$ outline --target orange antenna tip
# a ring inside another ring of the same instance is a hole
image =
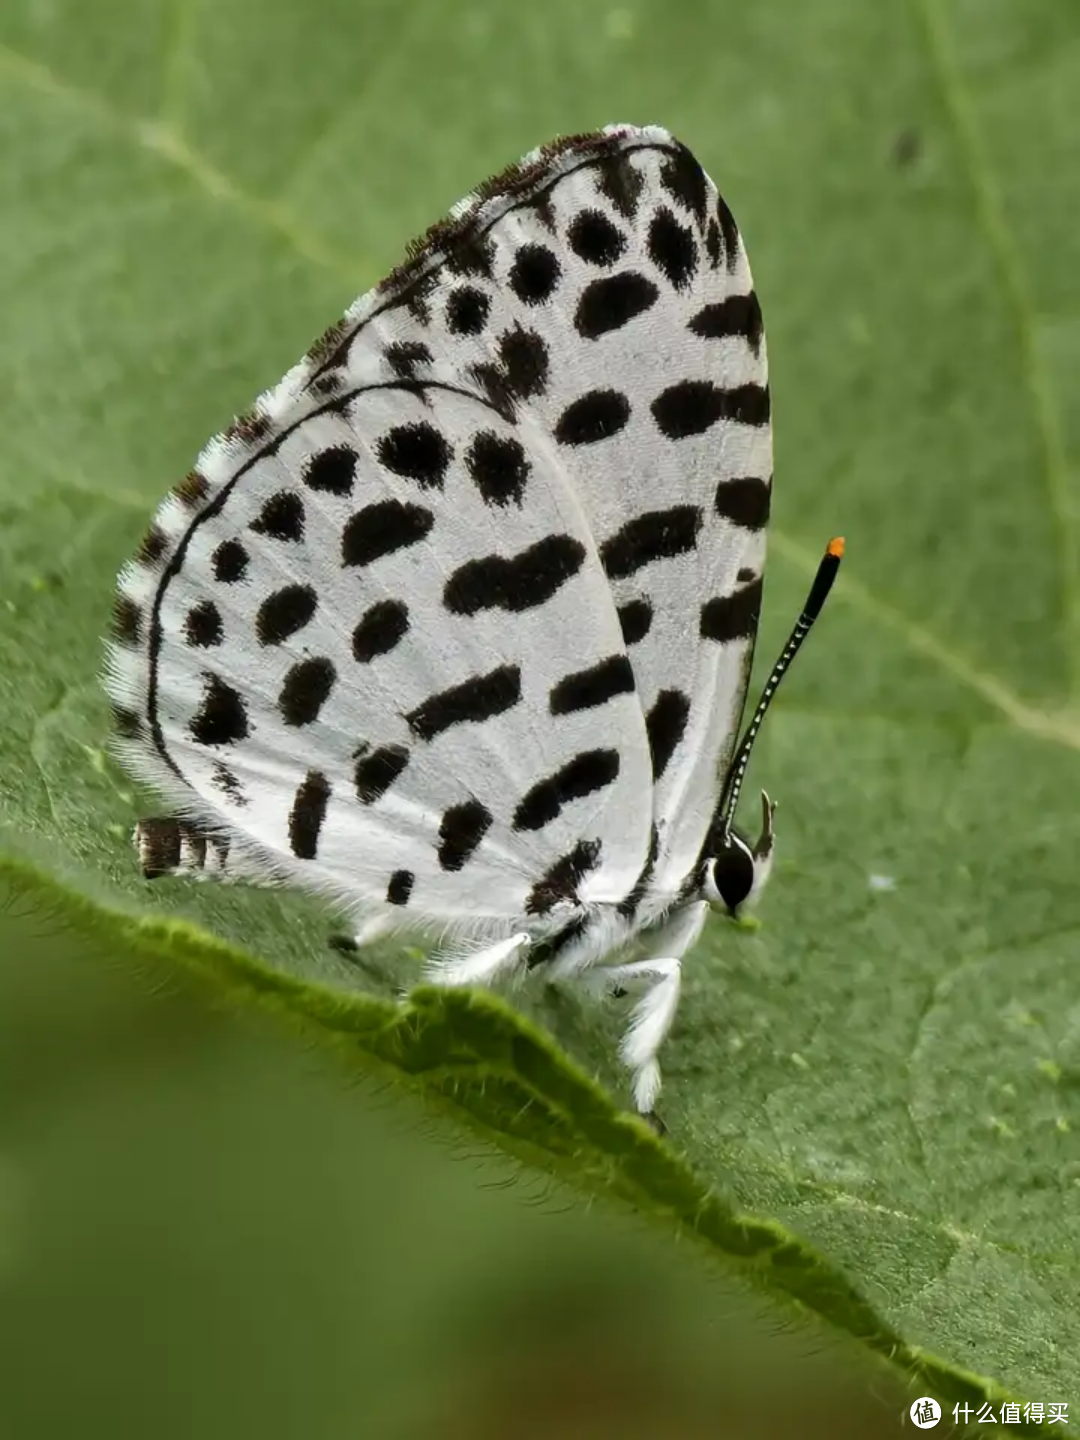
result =
[[[843,536],[837,536],[830,540],[826,553],[839,559],[843,557],[845,549],[845,540]]]

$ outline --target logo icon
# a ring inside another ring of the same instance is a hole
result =
[[[916,1400],[910,1407],[910,1417],[916,1427],[925,1429],[935,1427],[941,1419],[941,1408],[938,1402],[930,1397],[923,1397]]]

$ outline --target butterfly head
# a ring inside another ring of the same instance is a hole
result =
[[[722,910],[735,919],[755,906],[768,877],[773,864],[775,835],[774,830],[775,803],[762,791],[762,828],[757,842],[752,846],[733,829],[729,830],[714,855],[706,862],[702,889],[704,897],[714,909]]]

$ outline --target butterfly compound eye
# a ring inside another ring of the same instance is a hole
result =
[[[720,899],[730,914],[734,915],[741,904],[746,901],[753,887],[755,871],[754,860],[748,848],[741,840],[733,836],[726,847],[722,848],[712,862],[712,881]]]

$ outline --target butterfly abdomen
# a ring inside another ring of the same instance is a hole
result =
[[[212,874],[220,878],[227,872],[230,847],[228,836],[195,822],[187,821],[174,816],[140,818],[134,829],[133,839],[144,879],[152,880],[171,875],[193,875]]]

